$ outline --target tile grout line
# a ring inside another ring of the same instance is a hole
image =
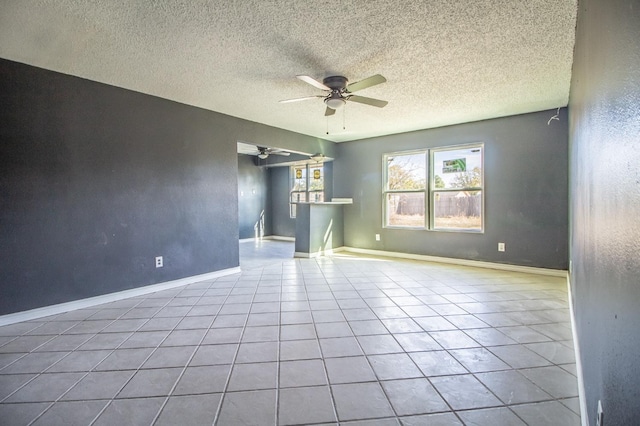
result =
[[[410,359],[413,364],[420,372],[437,394],[450,410],[450,411],[456,418],[462,422],[462,420],[459,416],[456,411],[442,393],[433,383],[430,377],[425,374],[415,361],[405,349],[401,344],[400,347],[404,350],[404,354]],[[418,324],[428,336],[434,340],[448,355],[449,353],[440,343],[440,342],[433,338],[430,333]],[[430,305],[423,302],[423,305],[431,309]],[[396,304],[402,311],[406,313],[402,307]],[[439,317],[444,317],[435,310]],[[399,344],[399,343],[394,336],[394,340]],[[393,281],[395,282],[392,277],[388,277]],[[409,318],[413,318],[412,316],[408,315]],[[465,365],[461,366],[466,369]],[[419,280],[415,282],[419,284]],[[394,335],[392,332],[391,334],[393,337]],[[384,387],[382,386],[383,390],[384,392]]]
[[[211,321],[202,336],[199,342],[195,347],[195,348],[186,362],[185,365],[173,384],[163,402],[156,413],[150,424],[155,424],[160,417],[163,411],[172,395],[186,371],[202,344],[216,319],[221,308],[216,313],[212,315]],[[211,288],[215,282],[214,280],[197,299],[195,303],[191,304],[190,308],[185,315],[182,316],[180,321],[176,325],[176,327],[186,318],[188,317],[188,313],[191,312],[205,296],[207,290]],[[166,337],[168,338],[176,328],[174,328]],[[231,289],[225,300],[226,301],[231,293]],[[218,404],[219,406],[222,401],[222,397]],[[188,285],[183,289],[188,290]],[[172,299],[173,301],[177,296]],[[224,306],[224,303],[220,306]],[[165,338],[163,342],[167,339]]]
[[[74,349],[70,351],[64,356],[40,372],[35,374],[33,378],[28,381],[1,400],[0,403],[3,403],[14,394],[19,391],[33,381],[47,372],[52,367],[56,365],[66,358],[70,356],[72,353],[77,351],[79,347],[86,343],[97,335],[105,328],[115,322],[118,318],[114,319],[107,325],[94,334]],[[66,329],[61,333],[54,335],[52,335],[53,337],[16,360],[4,367],[0,371],[12,365],[18,361],[33,353],[37,353],[37,349],[63,335],[64,332],[72,329],[84,321],[88,321],[91,315],[83,320],[81,320],[76,324]],[[51,322],[55,322],[55,320],[49,320],[51,321],[44,322],[39,326],[29,331],[28,333],[42,327],[47,323]],[[46,407],[48,408],[37,416],[31,423],[44,414],[50,407]],[[67,389],[60,397],[64,396],[71,389]],[[83,379],[90,372],[87,372],[79,381]],[[44,351],[41,353],[52,352],[58,352],[56,351]],[[16,339],[20,337],[27,336],[25,334],[16,337]],[[104,361],[105,357],[100,362]],[[79,383],[77,382],[72,387]]]
[[[280,415],[280,381],[281,363],[280,356],[282,337],[282,296],[284,273],[284,263],[281,263],[281,275],[279,289],[279,294],[278,326],[278,337],[276,348],[276,379],[275,402],[275,425],[279,425]],[[258,286],[260,285],[260,279]]]
[[[388,395],[381,383],[379,378],[368,356],[362,347],[360,342],[357,337],[358,337],[354,332],[350,322],[344,314],[344,309],[338,304],[339,309],[341,313],[345,319],[348,326],[358,347],[362,353],[365,360],[377,380],[370,382],[363,382],[366,383],[376,383],[379,387],[386,399],[389,407],[390,407],[397,423],[399,416]],[[375,312],[369,307],[368,307],[378,319],[380,322],[380,319]],[[349,421],[359,420],[364,421],[369,419],[350,419]],[[348,284],[353,287],[353,283],[346,277],[347,281],[351,284]],[[330,290],[335,301],[335,295],[331,289]],[[359,294],[360,300],[364,300]],[[333,386],[331,386],[332,392],[333,396]]]
[[[235,369],[237,359],[242,343],[242,339],[246,330],[247,325],[257,290],[259,282],[257,283],[252,296],[252,302],[250,302],[250,306],[242,328],[242,331],[238,339],[238,344],[226,379],[224,388],[213,419],[212,425],[216,425],[219,421],[219,417],[222,412],[222,410],[228,390],[230,380]],[[239,278],[231,288],[221,307],[219,312],[221,311],[229,297],[230,297],[233,291],[242,278],[242,272],[239,277]]]
[[[340,419],[338,415],[336,402],[331,382],[330,382],[328,374],[328,370],[326,366],[326,359],[324,353],[320,344],[320,338],[317,331],[317,323],[312,310],[310,302],[309,304],[309,313],[315,333],[315,339],[321,358],[322,365],[328,389],[332,407],[332,411],[335,419],[338,424],[340,423]],[[303,283],[307,300],[309,293],[306,284],[303,277]],[[326,277],[323,272],[324,278],[326,282]]]
[[[117,398],[117,397],[122,391],[131,381],[142,368],[142,367],[153,355],[161,346],[163,342],[167,339],[176,328],[180,322],[178,322],[156,346],[145,358],[135,370],[124,370],[127,371],[133,371],[130,377],[126,380],[109,400],[106,405],[102,408],[89,424],[88,426],[92,426],[100,417],[112,404]],[[178,296],[179,292],[172,297],[154,313],[155,314],[136,330],[139,330],[158,314],[163,308],[168,306],[168,304]],[[131,336],[122,342],[115,348],[113,352],[121,347]],[[143,301],[149,299],[145,297],[138,305]],[[90,371],[95,371],[95,366],[94,368]],[[149,294],[155,294],[154,292]]]
[[[120,317],[114,319],[108,324],[67,354],[59,360],[55,362],[40,373],[39,373],[22,386],[12,393],[13,394],[23,388],[29,383],[46,373],[50,368],[56,365],[76,351],[80,352],[78,348],[93,338],[110,325],[116,322]],[[90,373],[91,370],[86,372],[83,376],[74,383],[55,400],[48,406],[29,423],[28,426],[35,422],[49,411],[53,406]],[[85,321],[90,321],[91,316],[96,315],[94,314],[82,320],[80,320],[78,324],[70,327],[47,342],[45,344],[64,334],[64,331],[68,331]],[[96,364],[97,365],[108,357],[115,349]],[[136,306],[136,304],[127,311],[128,312]],[[36,327],[36,329],[44,326],[44,322],[40,327]],[[55,320],[46,322],[55,322]],[[126,314],[126,312],[121,315],[121,316]],[[11,396],[10,394],[7,398]]]

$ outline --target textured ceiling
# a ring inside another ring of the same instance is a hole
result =
[[[573,53],[577,0],[369,1],[210,0],[141,1],[121,0],[9,0],[0,2],[0,57],[122,87],[289,130],[335,141],[345,141],[554,108],[567,105]],[[352,103],[327,120],[321,99],[280,105],[279,100],[324,93],[294,77],[304,73],[319,80],[330,75],[345,75],[351,83],[375,74],[383,74],[388,82],[360,91],[359,95],[387,100],[389,104],[383,109]]]

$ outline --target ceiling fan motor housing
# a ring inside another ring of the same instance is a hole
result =
[[[327,77],[323,80],[323,84],[328,87],[334,91],[341,91],[345,89],[348,81],[347,77],[339,76],[331,76]]]

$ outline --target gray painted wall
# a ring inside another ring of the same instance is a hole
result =
[[[0,315],[229,268],[238,266],[238,211],[236,142],[240,140],[334,156],[333,143],[122,89],[0,59],[0,281]],[[164,255],[165,267],[157,270],[153,262],[156,255]]]
[[[638,221],[640,208],[640,1],[606,0],[580,0],[570,100],[570,248],[573,271],[571,281],[578,338],[580,345],[589,422],[595,426],[598,399],[603,401],[604,425],[640,425],[640,299],[640,227]]]
[[[344,232],[343,221],[343,205],[315,204],[300,204],[297,206],[295,253],[315,254],[319,253],[324,255],[325,251],[343,247],[344,243],[343,232]]]
[[[289,167],[274,167],[269,169],[269,185],[271,189],[272,234],[278,236],[295,238],[295,231],[296,223],[295,219],[290,218],[289,203]]]
[[[259,226],[261,214],[264,216],[264,225],[263,229],[264,235],[271,235],[271,220],[270,191],[268,183],[268,169],[256,166],[256,157],[249,155],[238,154],[238,189],[239,239],[255,238]]]
[[[345,207],[345,246],[361,248],[485,261],[557,269],[567,269],[567,224],[568,220],[567,205],[567,115],[563,108],[559,120],[547,125],[549,118],[555,114],[556,110],[516,116],[338,144],[338,154],[334,164],[334,197],[353,197],[355,204]],[[384,153],[423,148],[441,147],[482,141],[485,145],[485,234],[387,229],[382,229],[382,157]],[[497,242],[506,242],[506,252],[497,252]],[[375,233],[381,234],[381,242],[375,242]]]

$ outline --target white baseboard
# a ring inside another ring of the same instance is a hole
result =
[[[385,257],[402,258],[406,259],[433,262],[475,267],[527,273],[550,276],[562,277],[566,276],[567,271],[533,267],[514,265],[481,261],[441,257],[415,254],[394,252],[375,250],[347,247],[343,247],[342,250],[349,252]]]
[[[323,255],[319,252],[312,253],[298,252],[294,252],[294,258],[317,258],[322,256]]]
[[[572,333],[574,348],[577,376],[579,400],[580,407],[581,421],[582,426],[589,426],[589,421],[587,409],[583,372],[581,360],[581,354],[579,341],[575,321],[575,314],[573,306],[573,301],[571,287],[571,276],[568,272],[566,275],[570,314]]]
[[[271,236],[266,237],[263,239],[267,239],[280,241],[295,242],[295,237],[290,237],[273,235]]]
[[[266,236],[261,238],[261,240],[275,240],[280,241],[295,242],[295,238],[293,237],[279,236],[271,235],[273,236]],[[239,242],[242,243],[251,242],[255,242],[256,240],[260,240],[260,238],[256,239],[257,238],[247,238],[245,239],[240,239]]]
[[[323,250],[311,253],[301,252],[294,252],[294,258],[316,258],[324,256],[330,256],[336,253],[340,252],[345,251],[345,247],[339,247],[337,248]]]
[[[0,326],[41,318],[74,310],[91,307],[102,304],[170,289],[195,283],[213,279],[241,272],[239,266],[218,271],[192,276],[170,281],[112,293],[63,303],[0,316]]]

